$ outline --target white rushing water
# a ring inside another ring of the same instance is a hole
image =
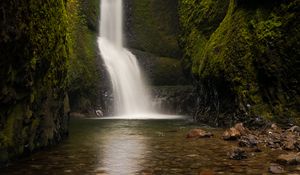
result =
[[[112,82],[113,88],[113,93],[115,104],[115,113],[118,115],[127,115],[143,113],[148,113],[152,112],[150,105],[150,96],[146,88],[141,71],[138,64],[136,57],[128,50],[124,48],[123,43],[123,36],[122,23],[123,19],[122,4],[122,0],[101,0],[100,34],[98,38],[98,44],[100,52],[110,76]]]

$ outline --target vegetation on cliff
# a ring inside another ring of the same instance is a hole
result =
[[[180,0],[180,13],[181,35],[180,42],[185,54],[184,64],[187,71],[192,70],[191,72],[198,85],[199,96],[202,107],[198,109],[198,115],[214,114],[214,120],[220,118],[225,115],[235,120],[242,120],[237,116],[242,116],[243,120],[247,120],[248,116],[258,116],[286,123],[291,122],[299,122],[299,88],[298,84],[299,78],[299,58],[300,54],[299,43],[300,36],[299,33],[299,15],[300,1],[259,1],[251,2],[239,0],[216,1],[206,0],[199,1],[193,0]],[[205,110],[204,108],[212,110]]]
[[[126,15],[125,24],[127,43],[129,47],[160,56],[178,58],[180,55],[180,51],[177,40],[178,40],[178,14],[177,12],[178,2],[173,0],[166,0],[162,1],[158,0],[124,0],[125,4],[127,7],[125,13]]]
[[[125,36],[126,40],[126,45],[136,54],[139,61],[149,79],[150,84],[154,86],[171,85],[176,85],[189,84],[182,72],[182,67],[180,63],[181,51],[178,44],[178,35],[179,31],[178,18],[178,1],[170,0],[166,0],[162,1],[158,0],[150,1],[152,0],[124,0],[126,17],[124,23]]]
[[[66,87],[67,64],[69,55],[68,27],[67,14],[64,0],[47,0],[47,3],[43,1],[29,0],[27,1],[1,1],[0,9],[1,13],[0,52],[1,58],[0,63],[0,74],[1,78],[0,95],[0,162],[5,161],[10,158],[23,153],[58,142],[67,134],[67,97],[65,93]]]
[[[97,57],[98,57],[98,50],[96,41],[98,32],[99,6],[99,0],[70,0],[67,4],[68,19],[69,23],[70,39],[70,57],[68,73],[68,91],[70,99],[70,106],[73,111],[76,111],[86,113],[93,109],[96,106],[99,88],[100,74]]]
[[[86,1],[72,0],[66,1],[60,0],[56,1],[52,0],[43,1],[29,0],[24,2],[14,1],[7,2],[5,1],[0,3],[1,20],[0,43],[1,52],[0,69],[1,82],[0,91],[0,162],[6,161],[11,158],[26,152],[30,152],[36,149],[50,145],[61,141],[68,131],[69,93],[72,106],[75,110],[79,106],[84,109],[89,108],[96,103],[99,75],[96,62],[97,54],[96,39],[96,35],[98,28],[99,1],[94,0]]]

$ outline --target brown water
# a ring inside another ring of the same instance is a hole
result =
[[[199,127],[189,123],[185,120],[105,120],[79,119],[71,121],[70,129],[71,136],[62,144],[49,150],[42,151],[34,154],[30,157],[18,161],[6,168],[0,170],[0,174],[17,175],[40,175],[55,174],[102,175],[106,174],[113,175],[121,175],[144,174],[170,175],[174,174],[195,175],[202,171],[207,169],[212,170],[217,174],[268,174],[268,168],[270,164],[280,152],[272,151],[265,149],[260,153],[253,153],[248,159],[242,160],[230,160],[226,154],[236,145],[236,142],[231,142],[223,141],[220,137],[222,130],[201,126],[201,127],[214,133],[214,138],[191,140],[186,139],[185,136],[189,129]],[[291,172],[298,167],[290,167],[289,171]],[[295,170],[293,173],[300,173]]]

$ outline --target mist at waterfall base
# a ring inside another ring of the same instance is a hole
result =
[[[132,53],[123,46],[123,31],[122,27],[123,15],[123,7],[122,0],[101,0],[100,29],[100,34],[97,41],[99,49],[112,83],[114,102],[114,110],[115,116],[111,117],[104,117],[101,119],[168,119],[181,118],[181,116],[167,115],[158,114],[151,104],[152,102],[151,96],[143,79],[143,75],[136,58]]]

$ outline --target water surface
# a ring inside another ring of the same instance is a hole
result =
[[[66,174],[76,174],[80,175],[88,174],[95,175],[106,174],[115,175],[150,174],[167,175],[178,174],[195,175],[204,170],[209,169],[215,171],[216,174],[262,174],[267,173],[271,161],[275,159],[279,152],[271,152],[264,149],[262,153],[255,153],[245,160],[232,160],[228,159],[227,152],[231,150],[236,144],[236,142],[227,142],[219,138],[223,129],[217,129],[201,126],[215,134],[214,138],[191,140],[185,138],[186,133],[192,128],[199,127],[190,123],[186,120],[117,120],[109,119],[105,120],[83,119],[71,120],[70,129],[70,136],[64,143],[49,150],[45,150],[34,154],[30,157],[18,161],[6,168],[0,170],[0,174],[19,175]]]

